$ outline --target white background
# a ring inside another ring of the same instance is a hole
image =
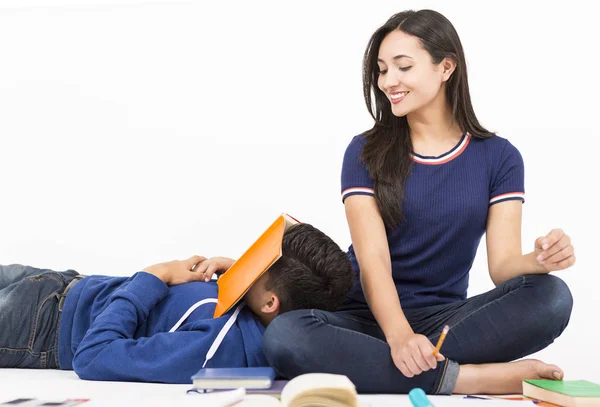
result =
[[[351,244],[339,192],[342,156],[350,139],[372,125],[362,98],[361,58],[370,35],[394,13],[409,8],[434,8],[448,17],[456,27],[465,48],[473,103],[481,124],[511,141],[522,152],[526,166],[523,249],[530,252],[535,238],[558,226],[571,235],[579,259],[572,269],[555,273],[567,281],[576,299],[571,322],[564,334],[551,346],[535,356],[563,367],[567,379],[600,380],[599,273],[596,260],[599,224],[593,193],[598,187],[598,78],[600,29],[594,12],[582,1],[535,6],[529,2],[339,1],[269,2],[263,1],[189,2],[15,0],[0,2],[0,264],[21,263],[57,269],[73,268],[85,274],[130,275],[149,264],[197,254],[238,257],[279,213],[286,212],[325,231],[344,248]],[[483,245],[472,269],[469,296],[493,288],[488,276]]]

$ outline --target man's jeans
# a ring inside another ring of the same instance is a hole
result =
[[[58,369],[58,336],[60,316],[59,303],[66,288],[71,281],[79,277],[78,273],[72,270],[61,272],[34,268],[29,266],[13,265],[4,266],[0,265],[0,368],[49,368]]]
[[[529,275],[512,279],[488,292],[459,302],[417,309],[406,309],[404,313],[415,333],[426,335],[435,346],[444,325],[450,325],[450,330],[441,349],[446,360],[438,363],[438,367],[411,378],[405,377],[395,366],[383,333],[365,303],[348,303],[335,313],[316,310],[297,310],[280,315],[266,328],[264,339],[265,353],[269,362],[281,376],[290,378],[304,373],[315,372],[346,374],[361,393],[408,393],[412,388],[420,387],[430,394],[451,394],[459,373],[458,364],[475,364],[512,361],[543,349],[562,333],[570,318],[573,301],[569,288],[561,279],[551,275]]]

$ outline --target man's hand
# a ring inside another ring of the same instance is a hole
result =
[[[204,281],[207,282],[212,278],[212,276],[215,272],[219,273],[223,273],[229,269],[235,262],[235,260],[230,258],[222,257],[213,257],[209,259],[206,259],[196,266],[194,271],[199,273],[204,276]]]
[[[396,366],[406,377],[411,378],[431,369],[435,369],[437,362],[444,360],[444,356],[438,353],[437,359],[434,355],[435,348],[426,336],[413,333],[398,343],[390,344],[392,358]]]
[[[163,281],[167,285],[172,286],[194,281],[203,281],[205,276],[201,273],[199,273],[194,269],[198,264],[206,260],[206,258],[202,256],[193,256],[188,259],[180,261],[178,260],[157,264],[146,268],[143,271],[154,275]]]

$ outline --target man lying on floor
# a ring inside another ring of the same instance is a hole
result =
[[[311,225],[302,223],[290,227],[285,233],[282,246],[282,257],[261,276],[244,297],[244,301],[222,317],[213,318],[218,287],[210,278],[213,272],[223,272],[233,265],[233,260],[222,257],[207,259],[198,255],[184,261],[174,261],[151,266],[129,277],[89,276],[83,277],[73,270],[59,272],[18,265],[0,266],[0,367],[74,370],[82,379],[116,381],[139,381],[173,383],[191,383],[191,376],[203,367],[241,367],[268,366],[262,347],[262,335],[269,322],[279,314],[296,309],[315,308],[332,311],[343,303],[353,281],[352,267],[346,255],[334,241]]]

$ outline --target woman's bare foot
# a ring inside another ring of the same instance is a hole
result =
[[[454,393],[459,394],[522,394],[522,379],[548,379],[561,380],[564,375],[563,371],[557,366],[544,363],[538,360],[530,359],[507,363],[496,363],[476,365],[461,365]]]

